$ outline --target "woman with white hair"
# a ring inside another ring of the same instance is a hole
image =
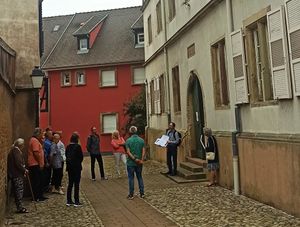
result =
[[[15,201],[18,213],[28,213],[27,209],[23,207],[22,201],[23,197],[24,187],[24,177],[28,174],[28,170],[25,167],[25,163],[22,152],[24,148],[24,139],[20,138],[18,138],[14,143],[8,155],[8,175],[12,182],[14,193]]]
[[[207,137],[206,150],[207,153],[214,153],[214,156],[213,156],[209,158],[207,157],[208,161],[207,159],[208,164],[207,165],[209,173],[209,179],[210,183],[207,185],[208,187],[212,186],[216,186],[218,183],[218,175],[217,175],[219,168],[219,158],[217,142],[215,138],[212,134],[212,130],[209,128],[204,128],[203,131],[204,131],[204,135]]]

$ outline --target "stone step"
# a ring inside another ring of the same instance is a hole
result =
[[[177,170],[177,175],[184,178],[188,180],[201,179],[206,179],[207,177],[206,178],[206,173],[200,172],[194,172],[184,169],[180,167]]]
[[[186,157],[186,161],[203,167],[206,168],[207,164],[207,161],[205,160],[203,160],[199,158]]]
[[[208,180],[206,178],[204,179],[186,179],[177,175],[176,176],[172,176],[164,174],[166,176],[175,182],[179,184],[187,183],[191,183],[198,182],[202,184],[203,184],[203,186],[207,184]]]
[[[180,167],[182,167],[184,169],[186,169],[193,172],[203,172],[203,167],[199,165],[189,162],[182,162],[180,163]]]

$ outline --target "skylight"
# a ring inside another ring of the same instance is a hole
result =
[[[55,25],[53,29],[54,32],[58,31],[60,27],[60,25]]]

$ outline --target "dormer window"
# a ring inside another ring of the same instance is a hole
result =
[[[80,38],[79,50],[88,50],[88,40],[85,38],[81,39]]]
[[[137,34],[137,44],[140,45],[144,45],[144,33],[141,33]]]

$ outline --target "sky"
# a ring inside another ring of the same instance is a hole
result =
[[[81,12],[94,11],[108,9],[120,8],[134,6],[138,6],[142,4],[142,0],[43,0],[43,17],[55,16],[60,15],[73,14],[77,12]]]

